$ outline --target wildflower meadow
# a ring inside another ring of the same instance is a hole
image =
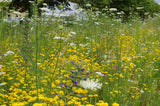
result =
[[[34,16],[29,20],[25,17],[22,23],[18,24],[14,21],[7,22],[2,19],[0,23],[0,105],[3,106],[159,106],[160,102],[160,25],[160,16],[158,15],[149,18],[145,20],[141,20],[137,17],[134,17],[127,22],[123,22],[121,19],[114,16],[110,17],[102,13],[98,13],[91,10],[87,12],[87,18],[75,21],[74,16],[66,19],[59,17],[52,21],[52,17],[46,18]]]

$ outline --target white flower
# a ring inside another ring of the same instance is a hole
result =
[[[0,65],[0,67],[1,69],[3,65]]]
[[[72,46],[76,45],[76,44],[72,42],[71,41],[70,46]]]
[[[19,15],[21,13],[17,11],[12,12],[17,15]]]
[[[64,39],[64,37],[54,37],[54,39]]]
[[[33,1],[29,1],[30,4],[31,2],[31,4],[35,2]]]
[[[99,22],[95,22],[96,25],[100,25],[100,23]]]
[[[14,52],[12,51],[7,51],[6,54],[14,54]]]
[[[121,12],[117,12],[117,15],[121,15],[122,13]]]
[[[89,43],[85,44],[79,44],[79,46],[84,47],[88,46]]]
[[[1,83],[0,86],[5,85],[7,85],[5,83]]]
[[[0,72],[0,75],[6,74],[6,72]]]
[[[86,4],[86,7],[91,7],[91,4],[87,3],[89,4]]]
[[[0,0],[0,2],[11,2],[13,0]]]
[[[12,63],[19,63],[16,61],[12,61]]]
[[[117,11],[117,8],[110,8],[109,11],[114,12],[112,11]]]
[[[100,76],[105,76],[100,72],[94,72]]]
[[[5,55],[4,53],[5,56],[14,54],[14,52],[12,51],[7,51]]]
[[[141,89],[140,93],[144,93],[143,89],[142,91]]]
[[[98,80],[94,81],[91,79],[92,80],[88,79],[86,80],[81,80],[80,82],[80,86],[81,86],[86,89],[97,90],[97,89],[101,89],[102,85],[102,83],[99,83]]]
[[[85,39],[89,39],[89,37],[85,37]]]
[[[47,6],[47,3],[43,3],[43,6]]]
[[[37,65],[40,65],[42,63],[37,63]]]
[[[144,9],[144,7],[138,7],[135,9],[140,10]]]
[[[47,8],[43,8],[45,7],[39,9],[46,12],[50,12],[51,10]]]
[[[76,35],[76,32],[70,32],[69,36],[72,37],[70,36]]]
[[[69,33],[75,35],[77,33],[75,32],[71,32]]]
[[[144,15],[149,15],[149,12],[145,12]]]

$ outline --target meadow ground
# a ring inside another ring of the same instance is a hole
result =
[[[9,23],[1,21],[0,28],[0,105],[3,106],[78,106],[120,106],[158,106],[160,103],[160,83],[159,81],[160,75],[160,22],[159,17],[150,18],[142,22],[135,18],[127,23],[123,23],[116,19],[110,18],[106,16],[96,16],[91,14],[88,20],[82,20],[69,22],[62,19],[58,19],[54,21],[46,21],[39,19],[33,19],[33,21],[25,21],[21,24],[18,25],[13,22]]]

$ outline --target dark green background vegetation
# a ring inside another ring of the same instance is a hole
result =
[[[43,6],[42,3],[46,3],[51,6],[53,6],[63,4],[63,5],[68,3],[68,1],[70,1],[75,2],[79,4],[83,7],[86,8],[85,5],[89,3],[91,5],[90,9],[91,7],[94,11],[94,8],[99,8],[101,10],[107,6],[109,8],[117,8],[119,12],[120,11],[122,11],[126,14],[124,15],[127,19],[131,14],[130,13],[138,12],[141,11],[140,17],[145,18],[144,13],[148,12],[149,14],[149,15],[153,16],[153,13],[157,13],[160,12],[160,5],[159,5],[153,0],[55,0],[53,3],[53,0],[35,0],[37,3],[38,7],[42,7]],[[31,4],[28,2],[31,0],[14,0],[9,4],[7,4],[1,3],[1,7],[6,5],[11,9],[20,10],[21,12],[28,11],[30,12],[30,8]],[[137,10],[136,8],[139,7],[145,7],[141,10]]]

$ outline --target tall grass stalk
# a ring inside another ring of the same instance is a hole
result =
[[[38,10],[36,2],[36,0],[33,2],[33,4],[31,8],[33,8],[33,29],[34,43],[34,49],[35,55],[34,59],[35,57],[34,64],[34,69],[36,80],[36,86],[37,94],[36,92],[37,99],[38,101],[39,94],[38,90],[40,86],[39,87],[40,81],[40,76],[41,78],[40,73],[37,63],[38,63],[39,55],[39,43],[40,37],[39,39],[39,34],[41,31],[39,29],[39,23],[38,14]]]

